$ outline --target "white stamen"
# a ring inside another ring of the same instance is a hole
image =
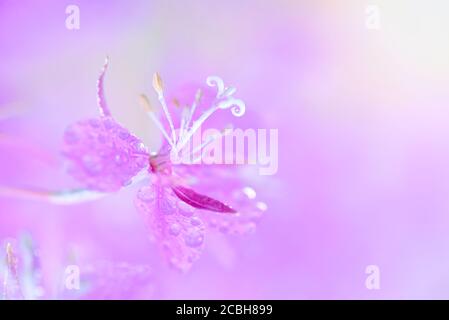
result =
[[[224,83],[222,79],[220,77],[216,76],[209,76],[206,80],[207,85],[211,87],[217,86],[217,93],[216,97],[219,98],[223,93],[225,89]]]
[[[190,112],[189,111],[187,108],[184,108],[181,117],[181,124],[179,133],[178,144],[181,140],[184,134],[185,129],[188,128],[187,125],[189,117]]]
[[[236,92],[236,88],[234,87],[228,87],[228,89],[227,87],[223,93],[223,96],[227,96],[227,97],[231,96]]]
[[[182,148],[199,128],[204,122],[206,120],[217,110],[219,109],[217,106],[213,105],[212,107],[207,110],[202,114],[198,120],[194,121],[193,125],[192,126],[187,132],[187,133],[180,142],[177,147],[180,151]]]
[[[174,148],[174,142],[172,141],[171,140],[162,124],[156,116],[155,116],[153,108],[149,102],[148,98],[144,95],[140,95],[140,102],[146,113],[152,121],[157,127],[169,144]]]
[[[198,146],[192,150],[193,151],[187,153],[187,157],[189,155],[193,155],[200,151],[205,147],[222,136],[223,135],[219,134],[217,135],[213,135],[208,137],[205,142],[204,142],[199,146]]]
[[[226,109],[231,108],[231,111],[234,116],[239,117],[243,116],[246,110],[246,108],[245,104],[242,100],[229,97],[228,99],[223,101],[219,103],[218,107],[221,109]]]
[[[190,123],[192,119],[197,106],[198,105],[202,95],[201,89],[198,89],[195,96],[195,99],[192,105],[189,116],[188,120],[186,124],[186,128],[188,129],[190,125]]]
[[[172,148],[175,148],[175,146],[168,135],[168,134],[159,120],[152,112],[148,112],[147,114],[155,125],[156,125],[163,135]]]
[[[246,108],[245,104],[242,100],[233,98],[232,95],[237,90],[233,87],[226,88],[222,79],[215,76],[211,76],[206,79],[207,84],[210,86],[217,86],[217,94],[216,98],[211,107],[202,114],[199,119],[194,122],[192,126],[188,131],[186,135],[181,139],[177,147],[179,151],[189,140],[198,129],[216,110],[221,109],[226,109],[231,108],[231,111],[234,116],[238,117],[242,116],[245,112]]]
[[[212,135],[207,138],[205,142],[204,142],[199,146],[195,148],[190,152],[187,153],[186,156],[193,155],[200,151],[205,147],[211,143],[224,136],[225,136],[231,132],[233,126],[231,125],[233,124],[229,124],[227,127],[218,134]]]
[[[231,108],[232,114],[235,116],[242,116],[245,112],[245,105],[243,101],[232,97],[236,90],[234,87],[225,87],[223,80],[216,76],[211,76],[206,79],[207,84],[212,87],[217,87],[217,93],[216,98],[213,102],[211,107],[201,114],[201,116],[190,126],[194,113],[201,98],[201,90],[198,90],[195,96],[195,99],[190,110],[190,112],[184,111],[181,118],[180,124],[179,139],[177,139],[172,119],[168,110],[163,93],[163,83],[158,73],[155,73],[153,77],[153,86],[158,95],[158,97],[170,126],[172,134],[172,139],[170,140],[163,127],[153,114],[149,113],[151,119],[156,124],[172,147],[173,151],[176,152],[180,151],[188,142],[195,133],[201,126],[213,113],[219,109],[226,109]]]
[[[172,120],[170,113],[169,114],[167,106],[165,100],[165,99],[163,95],[161,95],[158,97],[163,109],[167,119],[168,120],[172,136],[172,140],[175,141],[177,140],[176,134]]]
[[[173,143],[177,142],[176,134],[171,116],[168,110],[166,102],[163,93],[163,83],[161,78],[159,74],[155,73],[153,77],[153,86],[158,95],[158,97],[160,104],[161,104],[166,117],[169,124],[172,135]]]

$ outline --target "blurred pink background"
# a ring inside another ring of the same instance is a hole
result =
[[[0,185],[23,187],[62,188],[77,185],[66,173],[59,153],[63,131],[72,122],[97,115],[94,85],[106,54],[112,59],[106,81],[106,95],[115,118],[155,149],[160,138],[137,104],[137,96],[150,90],[152,73],[158,70],[170,88],[187,83],[203,83],[207,75],[217,74],[238,88],[238,96],[247,102],[246,127],[279,129],[279,172],[275,175],[261,179],[257,193],[270,207],[254,234],[242,237],[218,235],[207,240],[205,253],[188,274],[181,274],[167,267],[149,238],[132,201],[137,189],[129,189],[94,202],[66,207],[0,197],[0,240],[5,241],[28,234],[38,246],[42,273],[42,298],[102,298],[106,295],[93,291],[84,296],[63,291],[60,280],[72,256],[91,265],[99,261],[147,266],[152,274],[144,281],[129,279],[130,292],[105,297],[161,299],[318,299],[449,298],[449,105],[448,1],[377,0],[349,1],[179,1],[25,1],[0,0]],[[80,30],[67,30],[65,7],[71,3],[80,7]],[[380,271],[380,290],[367,290],[365,268],[376,264]],[[368,5],[379,9],[379,29],[366,26]]]

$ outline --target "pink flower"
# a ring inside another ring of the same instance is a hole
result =
[[[173,156],[177,157],[185,151],[185,147],[207,119],[218,110],[230,109],[233,116],[242,116],[245,112],[245,104],[241,100],[234,98],[235,88],[225,86],[220,77],[208,77],[207,81],[208,87],[215,87],[217,91],[214,96],[207,92],[203,101],[203,91],[198,90],[191,106],[183,108],[179,120],[179,130],[175,131],[175,124],[165,98],[162,80],[158,74],[154,75],[153,84],[166,119],[166,125],[162,124],[146,96],[141,95],[141,101],[148,116],[158,128],[166,141],[158,152],[149,152],[141,140],[114,120],[104,99],[103,86],[104,78],[108,65],[107,59],[98,80],[97,87],[100,117],[77,122],[69,127],[64,134],[63,154],[67,157],[69,164],[69,173],[84,185],[86,189],[58,192],[54,193],[8,190],[10,194],[23,195],[60,204],[69,204],[94,199],[136,183],[146,181],[146,186],[138,191],[135,204],[148,226],[151,236],[158,244],[163,254],[172,266],[183,271],[188,270],[199,257],[203,249],[207,230],[216,230],[223,233],[240,234],[254,231],[256,223],[267,206],[264,202],[256,201],[256,191],[247,185],[239,173],[242,168],[228,165],[179,165],[172,162]],[[208,140],[191,152],[194,156],[212,141]],[[200,110],[204,109],[196,120],[193,119]]]

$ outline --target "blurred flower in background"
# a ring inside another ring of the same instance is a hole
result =
[[[59,287],[56,295],[52,297],[58,299],[122,299],[151,298],[154,291],[152,271],[150,267],[146,265],[129,264],[125,262],[93,261],[89,262],[78,260],[75,252],[71,252],[71,257],[67,257],[67,267],[60,275]],[[39,252],[38,248],[29,235],[23,234],[17,239],[6,239],[3,244],[4,249],[1,255],[0,272],[2,276],[2,299],[6,300],[39,299],[46,296],[42,283],[43,283]],[[83,270],[83,274],[77,274],[78,270]],[[77,272],[70,273],[74,267]]]

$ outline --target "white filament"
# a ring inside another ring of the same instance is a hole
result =
[[[212,87],[216,86],[217,88],[217,96],[215,97],[219,98],[223,93],[225,89],[224,83],[222,79],[220,77],[216,76],[209,76],[206,80],[206,82],[208,86]]]
[[[157,93],[161,104],[170,127],[172,135],[172,139],[169,138],[163,127],[153,114],[152,119],[172,147],[174,152],[179,152],[188,142],[205,121],[216,111],[220,109],[231,109],[232,114],[237,117],[243,116],[246,110],[246,105],[242,100],[234,98],[233,95],[237,90],[233,87],[226,87],[222,79],[217,76],[210,76],[205,80],[208,86],[217,88],[217,92],[216,97],[210,108],[203,112],[197,120],[193,121],[193,124],[190,126],[193,116],[199,102],[200,96],[200,92],[196,93],[195,100],[190,108],[190,112],[183,112],[181,120],[181,125],[179,135],[179,139],[177,139],[173,124],[173,122],[169,112],[162,92]]]
[[[175,146],[176,145],[172,141],[168,135],[168,134],[159,120],[152,111],[146,111],[147,114],[152,121],[157,127],[167,141],[173,149]]]
[[[166,102],[162,93],[161,91],[158,95],[158,97],[160,104],[161,104],[166,117],[169,123],[170,128],[172,136],[173,142],[174,143],[176,143],[177,137],[176,139],[176,134],[171,116],[168,110]]]
[[[186,122],[186,128],[189,129],[190,123],[192,119],[197,106],[201,97],[201,92],[199,88],[196,94],[194,102],[193,103]]]

